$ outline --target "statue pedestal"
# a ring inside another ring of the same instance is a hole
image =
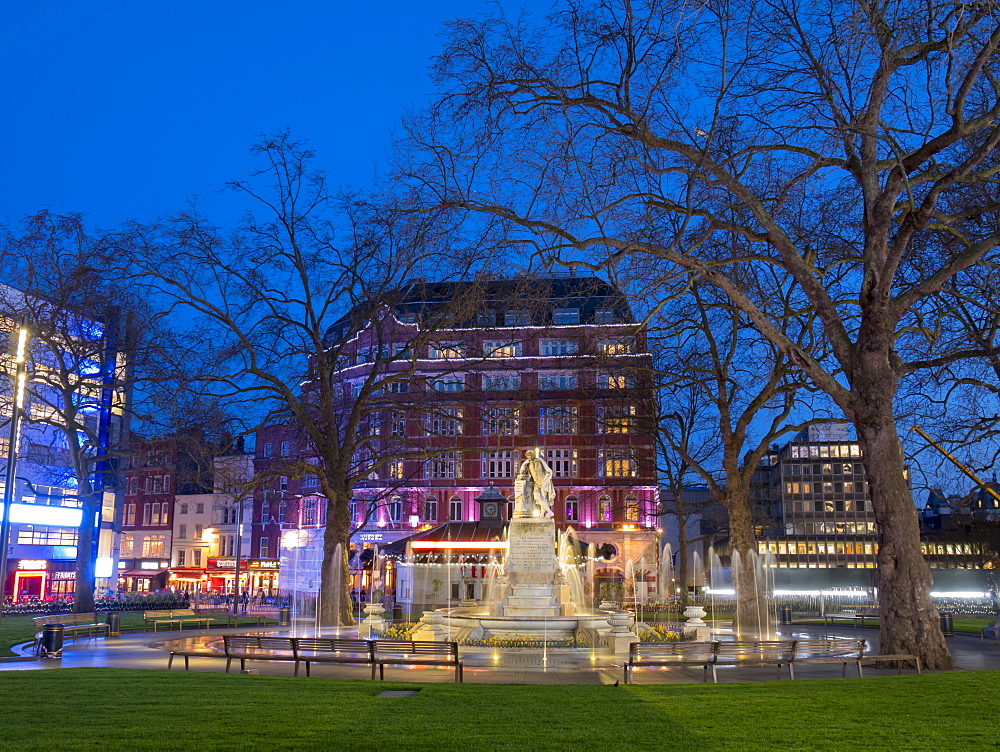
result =
[[[502,612],[504,616],[559,616],[559,608],[555,590],[557,563],[555,548],[555,524],[552,518],[514,518],[509,525],[509,547],[505,570],[511,587],[503,603]]]

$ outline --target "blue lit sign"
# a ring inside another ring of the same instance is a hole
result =
[[[82,521],[82,509],[78,508],[19,503],[11,504],[10,520],[11,524],[26,524],[73,528],[79,528]],[[0,503],[0,515],[4,504]]]

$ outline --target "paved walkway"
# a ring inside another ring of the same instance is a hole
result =
[[[461,648],[461,657],[465,664],[465,682],[472,683],[576,684],[611,684],[622,679],[622,657],[584,649],[522,650],[493,650],[482,648]],[[166,669],[170,647],[203,647],[221,651],[222,634],[266,631],[275,634],[295,634],[286,628],[247,628],[242,629],[128,634],[118,638],[81,639],[66,643],[62,659],[41,659],[30,657],[0,659],[0,670],[41,670],[53,668],[108,667],[147,669]],[[946,638],[959,670],[1000,669],[1000,642],[980,639],[969,634]],[[867,639],[871,653],[877,652],[878,630],[843,627],[781,627],[777,639],[814,639],[824,637]],[[641,684],[702,682],[701,668],[644,668],[636,672],[635,681]],[[454,679],[452,669],[428,667],[386,667],[386,680],[426,682],[449,682]],[[719,682],[775,680],[775,669],[768,667],[719,668]],[[364,666],[314,665],[313,676],[370,679],[370,668]],[[840,677],[840,666],[804,665],[796,668],[796,676],[801,679]],[[262,674],[292,676],[293,664],[280,662],[255,662],[250,667]],[[214,658],[191,658],[191,669],[195,671],[225,672],[225,661]],[[880,670],[865,666],[865,676],[892,675],[896,670]],[[175,659],[174,670],[183,670],[183,659]],[[354,630],[345,629],[342,634],[353,637]],[[852,677],[855,670],[849,667],[847,676]]]

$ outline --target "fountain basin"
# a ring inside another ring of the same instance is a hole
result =
[[[594,630],[603,634],[611,630],[607,620],[612,612],[595,612],[570,616],[560,616],[542,617],[536,613],[529,615],[490,615],[487,609],[479,608],[448,608],[435,611],[444,618],[443,627],[447,628],[453,639],[467,630],[482,630],[482,639],[511,637],[541,639],[571,639],[577,637],[578,630],[585,629]]]

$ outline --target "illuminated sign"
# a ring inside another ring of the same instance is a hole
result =
[[[46,569],[48,564],[47,560],[36,560],[24,559],[18,561],[17,568],[19,570],[35,570]]]
[[[208,559],[208,565],[218,568],[229,569],[235,569],[236,565],[236,559]]]
[[[113,567],[113,561],[111,557],[99,557],[96,559],[95,570],[95,577],[100,578],[109,577],[112,575]]]
[[[383,533],[362,533],[357,537],[362,541],[383,541]]]
[[[64,507],[35,504],[12,503],[10,514],[10,523],[15,524],[28,524],[58,527],[79,528],[82,521],[82,508]],[[4,504],[0,503],[0,515]]]
[[[279,561],[272,559],[252,559],[248,561],[248,567],[255,569],[275,570],[279,569]]]
[[[140,563],[139,568],[143,570],[158,570],[167,568],[169,563],[165,561],[144,561]]]
[[[505,550],[509,548],[509,543],[504,541],[416,541],[410,544],[413,550],[449,549],[482,550]]]
[[[51,574],[52,579],[57,580],[72,580],[76,577],[74,572],[55,572]]]

